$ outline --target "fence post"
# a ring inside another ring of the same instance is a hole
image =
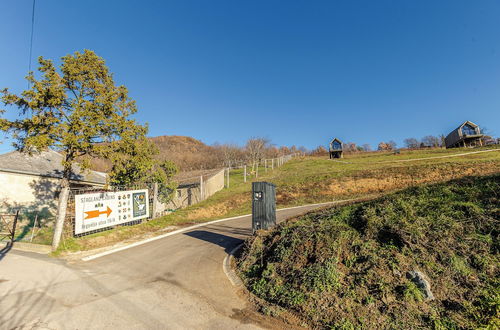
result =
[[[200,176],[200,200],[201,202],[204,198],[204,193],[203,180],[203,176]]]
[[[264,160],[265,173],[267,173],[267,159]]]
[[[13,244],[15,240],[15,235],[17,224],[19,212],[19,208],[16,212],[13,224],[12,235],[11,240],[11,244]]]
[[[154,182],[153,187],[153,211],[152,213],[153,217],[151,218],[155,218],[157,216],[158,204],[158,183],[156,182]]]
[[[244,165],[244,182],[247,182],[247,167],[248,166]]]
[[[35,217],[32,230],[30,242],[30,244],[33,240],[35,227],[37,223],[38,218],[38,214],[36,214]]]

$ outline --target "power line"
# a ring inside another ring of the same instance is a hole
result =
[[[35,18],[35,6],[36,0],[33,0],[32,12],[31,27],[30,47],[29,50],[29,60],[28,73],[31,72],[32,53],[33,45],[34,26]],[[28,81],[28,88],[30,87],[30,83]]]

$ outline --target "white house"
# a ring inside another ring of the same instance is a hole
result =
[[[57,205],[58,196],[60,189],[60,181],[63,171],[62,161],[64,157],[59,153],[53,150],[49,150],[31,155],[15,151],[0,155],[0,213],[10,213],[17,209],[34,213],[42,213],[48,216],[53,214]],[[80,166],[76,165],[73,168],[73,175],[70,181],[71,187],[103,187],[106,183],[106,173],[89,170],[83,171]]]

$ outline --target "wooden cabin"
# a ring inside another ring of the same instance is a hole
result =
[[[339,158],[343,158],[343,143],[337,138],[335,138],[330,142],[329,147],[329,153],[330,159]]]
[[[482,146],[482,139],[484,135],[482,134],[479,126],[469,121],[466,121],[454,130],[447,135],[445,139],[445,144],[446,148],[469,147]]]

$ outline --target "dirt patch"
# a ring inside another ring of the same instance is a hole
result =
[[[483,164],[456,164],[452,166],[412,167],[397,167],[384,170],[373,170],[361,171],[350,176],[328,180],[312,185],[305,184],[300,187],[288,187],[279,191],[277,195],[278,204],[288,204],[299,198],[310,198],[314,196],[325,199],[325,197],[338,197],[394,191],[421,184],[436,183],[473,175],[484,175],[498,173],[498,163],[485,163]]]
[[[199,208],[193,210],[187,215],[187,219],[190,220],[207,219],[227,215],[230,211],[239,207],[243,204],[249,202],[248,194],[240,194],[238,195],[234,195],[229,199],[225,201],[211,205]]]

